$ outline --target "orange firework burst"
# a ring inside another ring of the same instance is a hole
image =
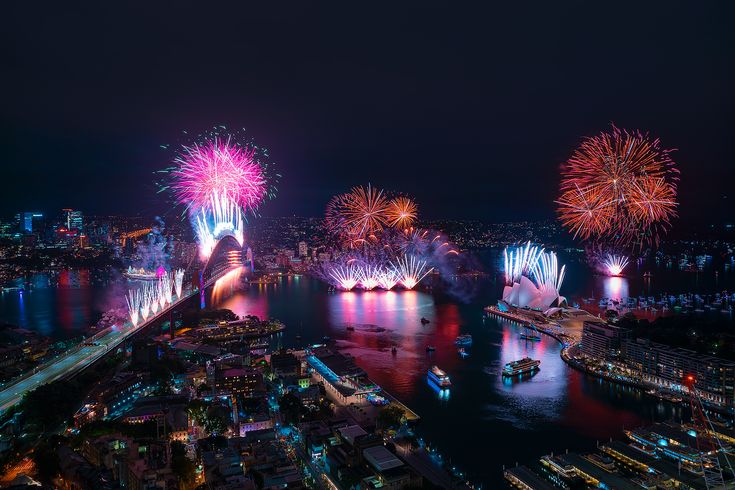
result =
[[[661,150],[660,141],[638,131],[630,132],[613,127],[612,131],[584,139],[568,161],[562,167],[561,196],[557,200],[559,216],[562,223],[576,238],[610,240],[626,243],[636,242],[641,246],[646,242],[657,241],[660,234],[669,228],[671,219],[676,216],[676,184],[678,180],[678,171],[670,157],[671,150]]]
[[[417,217],[417,207],[414,201],[406,197],[396,197],[389,202],[386,212],[387,223],[391,226],[403,230],[408,229],[412,227]]]
[[[382,191],[369,185],[365,187],[355,187],[348,193],[335,196],[328,205],[326,215],[327,226],[331,231],[340,235],[351,244],[359,243],[380,232],[388,223],[387,219],[388,201]]]

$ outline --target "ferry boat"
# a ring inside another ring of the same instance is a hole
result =
[[[457,337],[456,336],[455,343],[457,345],[471,345],[472,343],[472,335],[470,334],[464,334]]]
[[[508,363],[504,367],[502,372],[503,376],[513,376],[531,373],[539,369],[540,360],[536,360],[526,357],[526,358]]]
[[[532,328],[525,328],[523,332],[518,336],[524,340],[536,341],[540,341],[541,337],[539,333],[536,329],[535,326],[531,325]]]
[[[152,281],[157,280],[159,276],[156,271],[148,271],[143,268],[133,268],[131,265],[124,273],[123,271],[123,276],[129,279],[135,280],[139,280]]]
[[[442,370],[437,366],[433,366],[427,371],[428,378],[440,387],[447,388],[452,385],[449,376]]]

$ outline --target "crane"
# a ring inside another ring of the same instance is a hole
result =
[[[692,414],[692,422],[696,433],[695,437],[701,470],[708,490],[725,489],[725,483],[718,454],[722,454],[732,474],[733,470],[721,442],[717,437],[711,422],[703,407],[699,392],[696,387],[696,377],[690,374],[685,377],[685,384],[689,392],[689,401]]]

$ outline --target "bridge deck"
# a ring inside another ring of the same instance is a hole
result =
[[[60,356],[45,363],[13,381],[0,391],[0,412],[5,411],[19,402],[26,393],[42,385],[67,377],[73,376],[114,350],[128,338],[162,317],[171,310],[194,295],[200,293],[198,289],[193,288],[184,292],[181,297],[145,321],[133,328],[128,322],[123,326],[113,326],[99,332],[81,344],[69,350]],[[218,279],[230,270],[226,270],[218,273],[204,284],[205,288],[211,286]]]

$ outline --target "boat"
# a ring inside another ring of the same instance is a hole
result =
[[[420,321],[423,325],[430,323],[430,321],[424,317],[422,317]]]
[[[656,397],[663,400],[673,403],[681,403],[683,400],[683,398],[674,394],[664,391],[655,389],[651,389],[646,392],[648,394]]]
[[[134,280],[154,281],[158,279],[159,275],[158,271],[148,271],[143,268],[133,268],[131,265],[127,270],[123,272],[123,276],[129,279]]]
[[[397,353],[397,349],[394,345],[391,349],[391,353],[395,355]]]
[[[355,330],[354,326],[349,325],[349,326],[346,327],[346,330],[349,331],[353,331]]]
[[[436,350],[436,348],[435,347],[431,345],[427,345],[426,347],[426,351],[428,352],[432,352]]]
[[[533,341],[539,341],[541,340],[541,336],[537,334],[533,333],[521,333],[519,336],[521,339]]]
[[[528,357],[508,363],[504,367],[502,372],[503,376],[513,376],[531,373],[539,369],[540,360],[535,360]]]
[[[442,370],[437,366],[432,366],[428,371],[427,375],[429,379],[435,383],[440,387],[445,388],[451,386],[451,382],[449,376]]]
[[[471,345],[472,343],[472,335],[468,334],[464,334],[457,337],[456,336],[455,343],[457,345]]]

